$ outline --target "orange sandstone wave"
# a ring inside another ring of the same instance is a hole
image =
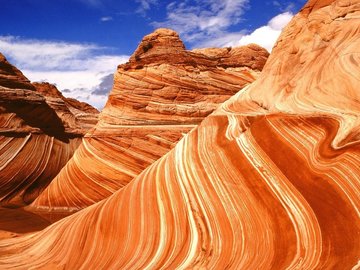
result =
[[[256,45],[235,48],[217,49],[204,49],[193,51],[187,51],[176,32],[168,29],[159,29],[144,38],[128,63],[119,66],[115,74],[114,85],[107,103],[100,116],[100,120],[95,129],[88,132],[82,144],[76,152],[74,156],[49,186],[27,210],[33,211],[50,212],[69,212],[78,210],[106,198],[127,184],[143,170],[166,153],[188,132],[196,126],[222,103],[247,85],[255,80],[266,61],[268,54],[266,50]]]
[[[127,185],[108,198],[52,225],[41,232],[14,239],[0,241],[0,267],[6,269],[38,268],[69,269],[358,269],[360,265],[360,170],[359,117],[359,78],[353,74],[360,74],[359,56],[360,40],[356,38],[360,33],[360,2],[347,0],[327,1],[312,0],[308,3],[283,32],[259,79],[254,83],[226,102],[195,129],[183,137],[174,149],[154,163]]]
[[[17,206],[31,203],[58,173],[71,157],[81,142],[81,138],[88,129],[97,123],[97,110],[86,111],[75,102],[69,103],[54,86],[46,83],[31,83],[17,68],[13,66],[0,53],[0,205],[6,205]]]

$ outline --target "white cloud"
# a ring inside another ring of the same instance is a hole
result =
[[[10,58],[16,61],[16,64],[24,68],[31,67],[46,69],[57,69],[61,68],[66,69],[70,68],[74,69],[78,68],[78,65],[74,65],[73,61],[78,59],[85,58],[94,50],[98,49],[95,45],[87,44],[80,44],[60,42],[44,41],[29,39],[23,39],[12,36],[0,36],[0,51]]]
[[[271,19],[268,23],[268,26],[273,29],[275,30],[279,30],[281,31],[290,21],[294,15],[290,12],[287,12],[280,14]]]
[[[93,44],[83,44],[26,39],[10,36],[0,36],[0,51],[32,81],[47,81],[51,83],[55,83],[60,90],[69,89],[70,92],[63,93],[67,96],[72,97],[91,104],[99,108],[103,106],[107,97],[95,96],[91,94],[94,90],[101,83],[104,76],[114,73],[118,64],[126,62],[130,56],[122,55],[109,55],[105,53],[107,49]]]
[[[153,27],[167,27],[176,30],[186,42],[190,43],[194,47],[218,47],[239,46],[251,43],[256,43],[271,51],[284,26],[290,21],[293,16],[292,12],[288,11],[295,5],[291,2],[286,2],[286,11],[270,20],[267,24],[257,29],[250,33],[247,30],[231,31],[231,27],[237,25],[241,22],[243,13],[249,6],[249,0],[223,0],[225,1],[212,0],[206,1],[196,0],[195,3],[188,0],[181,3],[173,2],[167,6],[167,19],[162,22],[152,22]],[[278,6],[282,6],[279,1],[273,1],[273,5]]]
[[[242,36],[239,40],[232,41],[224,46],[239,46],[246,45],[251,43],[255,43],[265,48],[271,53],[273,47],[277,40],[283,28],[289,23],[293,16],[293,14],[289,12],[285,12],[276,16],[269,21],[267,25],[261,27],[255,30],[251,33],[247,35]]]
[[[135,2],[136,2],[140,5],[138,9],[137,10],[138,13],[145,14],[149,9],[150,11],[150,9],[152,5],[156,5],[158,4],[158,0],[135,0]]]
[[[112,21],[113,19],[113,17],[109,16],[104,16],[106,17],[102,17],[99,19],[103,22]]]
[[[265,48],[270,52],[277,40],[283,28],[289,23],[293,16],[292,12],[286,12],[276,16],[269,21],[268,24],[263,26],[256,29],[251,33],[245,35],[244,32],[231,33],[225,33],[220,37],[215,40],[210,40],[207,42],[201,44],[202,47],[210,47],[214,46],[219,47],[233,47],[246,45],[252,43],[257,44]]]
[[[167,19],[162,22],[153,22],[153,26],[158,27],[168,27],[173,29],[180,33],[184,40],[196,45],[208,42],[206,41],[217,39],[227,32],[228,28],[239,23],[241,19],[241,16],[248,5],[249,0],[225,0],[221,1],[215,0],[209,0],[207,1],[196,1],[196,5],[189,4],[189,1],[185,1],[179,4],[175,2],[170,3],[167,7]]]
[[[272,29],[271,27],[267,26],[263,26],[250,33],[252,34],[242,36],[239,40],[232,41],[225,45],[230,46],[234,46],[232,47],[246,45],[252,43],[258,44],[266,49],[270,52],[271,52],[272,48],[274,45],[280,33],[280,31]]]

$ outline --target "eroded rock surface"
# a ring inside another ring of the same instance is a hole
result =
[[[168,152],[182,137],[216,109],[223,102],[256,79],[267,59],[268,51],[256,45],[229,49],[212,49],[193,51],[187,51],[177,33],[168,29],[159,29],[145,37],[127,63],[119,66],[114,78],[114,85],[107,103],[100,116],[100,120],[97,126],[87,134],[83,143],[67,165],[52,183],[28,209],[32,211],[76,211],[101,200],[123,187],[148,166]]]
[[[360,112],[359,93],[360,55],[360,2],[351,0],[323,1],[311,0],[284,30],[259,79],[245,90],[235,95],[184,137],[175,148],[145,170],[125,187],[106,199],[58,222],[39,233],[0,242],[0,266],[5,269],[50,267],[62,269],[92,268],[101,269],[358,269],[360,252],[360,163],[359,118]]]
[[[40,192],[44,189],[71,157],[81,142],[81,139],[88,129],[96,124],[97,114],[95,109],[91,112],[83,111],[81,106],[74,106],[69,103],[54,86],[46,83],[40,84],[36,83],[32,84],[17,68],[13,66],[0,53],[0,204],[16,206],[27,204],[34,200]]]

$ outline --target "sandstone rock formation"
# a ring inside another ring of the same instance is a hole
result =
[[[31,84],[27,78],[16,68],[9,63],[1,53],[0,56],[0,205],[20,205],[29,203],[34,200],[37,196],[57,174],[70,158],[80,143],[83,135],[88,129],[96,123],[96,116],[95,111],[83,111],[83,106],[78,106],[72,101],[68,102],[55,87],[49,84]]]
[[[70,132],[75,133],[76,129],[80,130],[77,132],[83,135],[91,128],[95,126],[98,121],[98,117],[99,111],[90,105],[72,98],[68,98],[64,97],[60,91],[53,85],[45,82],[41,83],[37,83],[33,83],[33,84],[37,92],[42,94],[45,98],[47,103],[57,114],[62,121],[64,126],[70,129]]]
[[[34,90],[34,87],[26,77],[22,74],[20,70],[10,64],[5,57],[5,56],[0,53],[0,86],[13,89],[23,89]]]
[[[187,51],[176,32],[168,29],[159,29],[143,39],[128,63],[119,66],[114,79],[114,85],[107,103],[101,114],[99,123],[86,137],[74,156],[51,184],[28,209],[32,211],[75,211],[106,198],[125,185],[152,163],[168,152],[182,136],[196,126],[222,103],[250,83],[254,81],[267,60],[268,51],[256,45],[234,48]]]
[[[61,269],[280,269],[358,269],[360,253],[360,176],[359,105],[360,43],[360,2],[350,0],[310,0],[283,32],[259,79],[227,102],[181,140],[175,148],[144,171],[126,186],[107,199],[62,220],[40,232],[15,239],[0,241],[0,267],[4,269],[39,268],[49,267]]]

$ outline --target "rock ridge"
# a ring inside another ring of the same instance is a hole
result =
[[[44,192],[27,209],[31,211],[56,211],[60,209],[65,213],[67,208],[70,213],[88,206],[105,198],[125,186],[144,169],[167,153],[182,137],[196,126],[222,103],[255,80],[266,61],[268,54],[266,50],[256,45],[230,49],[215,49],[201,50],[197,52],[187,51],[178,34],[170,29],[158,29],[143,38],[127,64],[119,65],[114,77],[114,84],[108,100],[100,115],[98,124],[85,137],[83,143],[76,152],[74,156]]]

